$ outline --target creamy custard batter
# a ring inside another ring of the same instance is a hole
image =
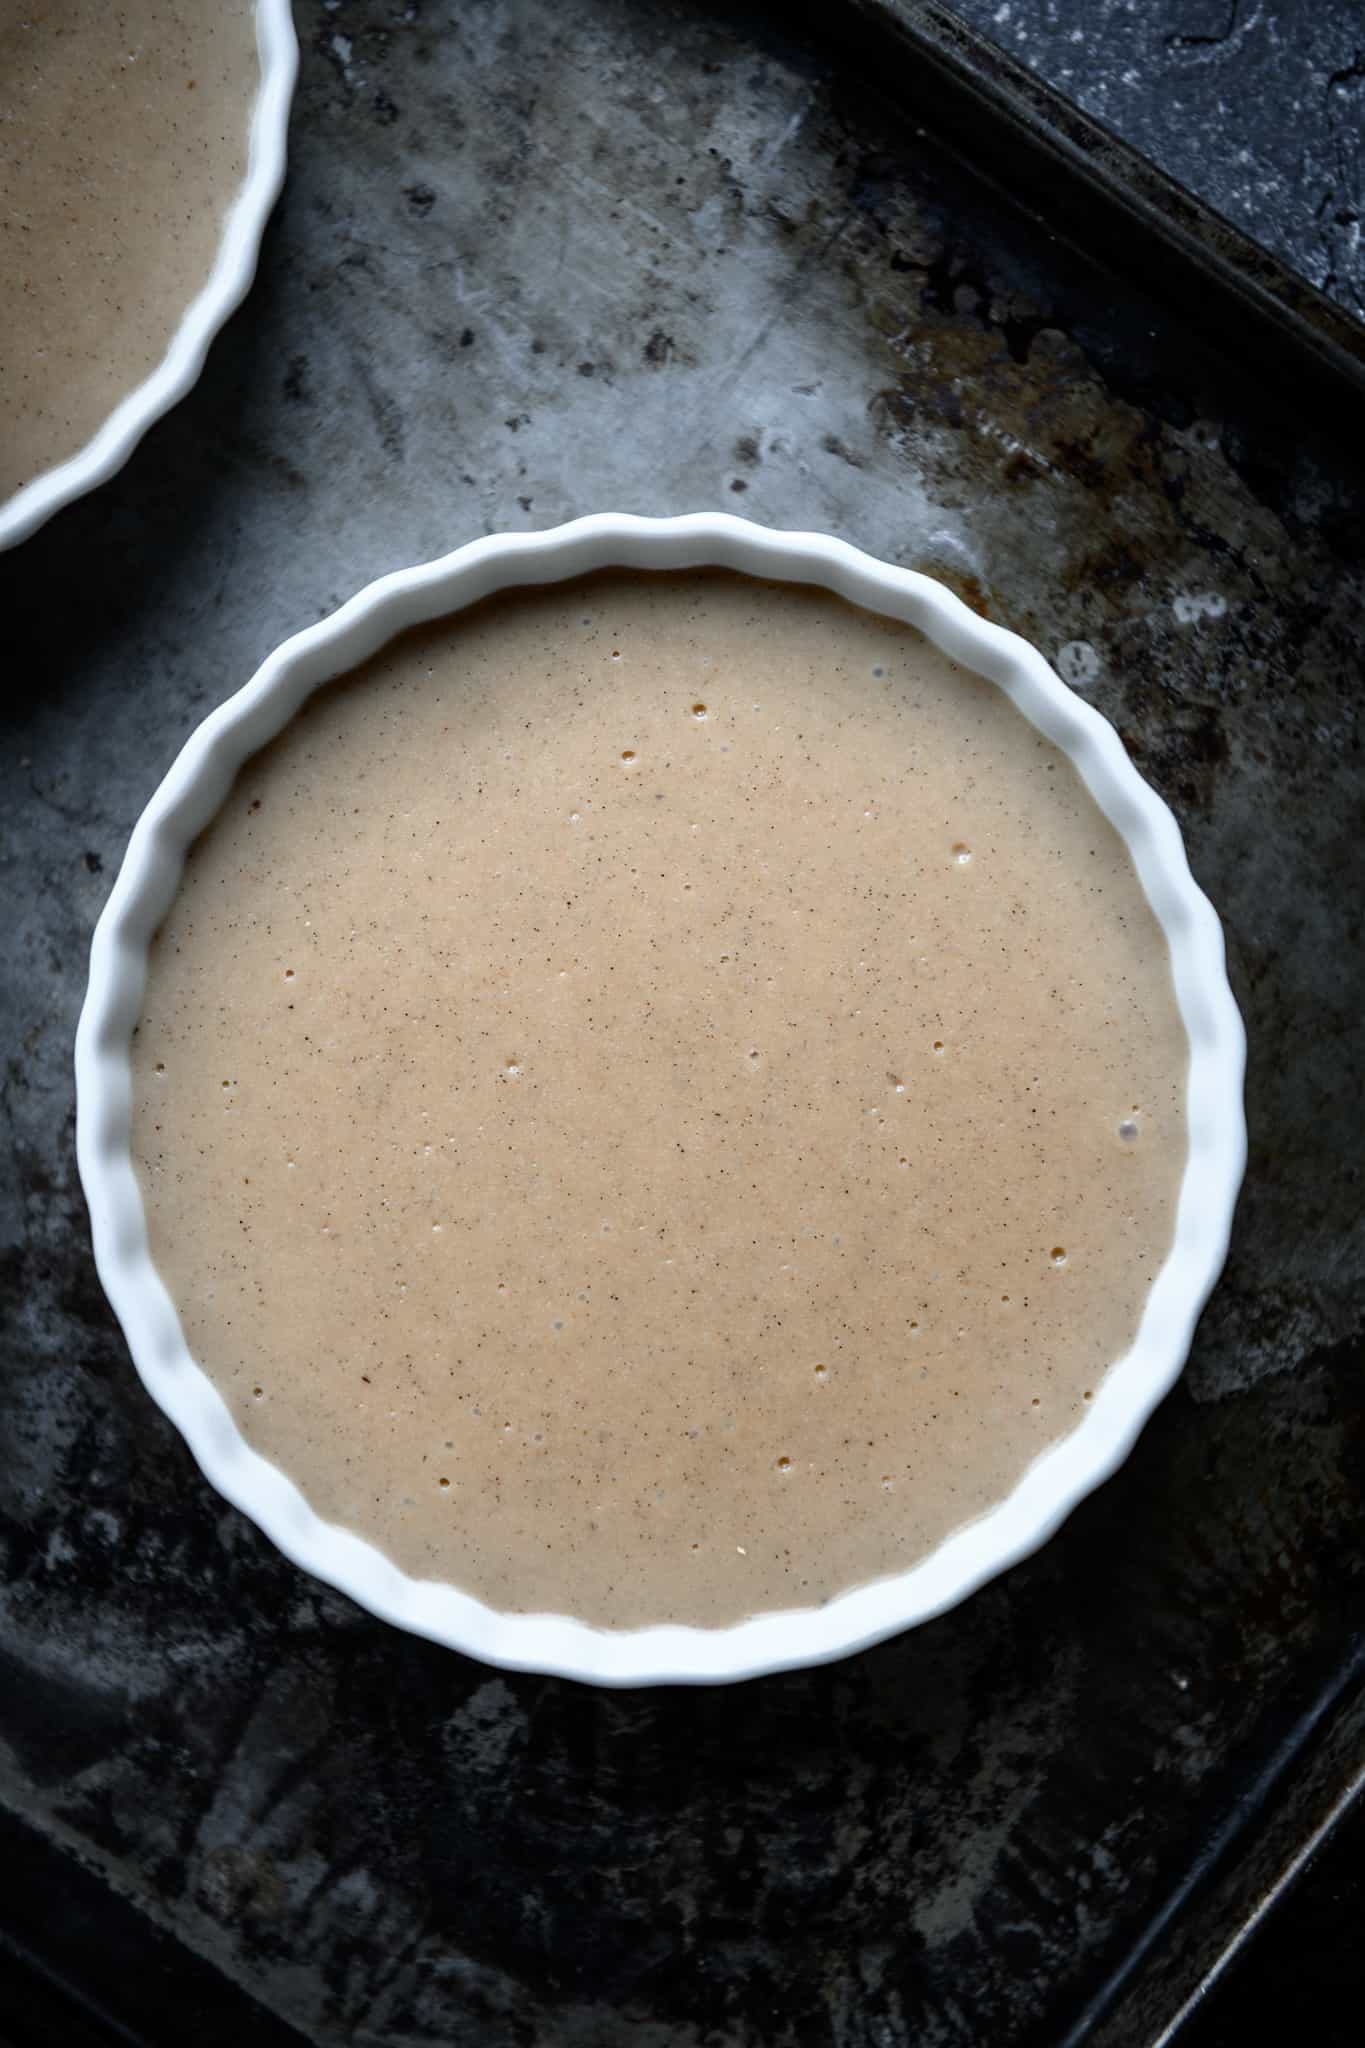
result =
[[[0,346],[0,501],[85,446],[120,401],[158,367],[185,312],[211,274],[226,213],[245,176],[249,122],[259,82],[252,0],[0,0],[0,276],[4,278]]]
[[[156,944],[134,1056],[134,1141],[155,1257],[198,1357],[250,1442],[292,1475],[321,1515],[358,1529],[414,1575],[449,1580],[502,1610],[560,1610],[601,1624],[727,1623],[757,1610],[805,1606],[907,1565],[1006,1494],[1038,1452],[1076,1425],[1107,1366],[1127,1349],[1170,1239],[1183,1160],[1186,1050],[1165,944],[1122,845],[1069,764],[989,683],[956,667],[912,629],[811,591],[701,571],[672,577],[614,574],[491,602],[398,640],[361,671],[323,690],[243,775],[201,841]]]

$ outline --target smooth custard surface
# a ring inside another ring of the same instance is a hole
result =
[[[5,280],[0,338],[0,501],[82,449],[114,410],[160,364],[186,311],[210,277],[228,210],[245,178],[250,120],[259,84],[254,5],[243,0],[0,0],[0,273]]]
[[[566,1612],[599,1624],[726,1623],[759,1610],[807,1606],[919,1560],[946,1534],[1002,1499],[1039,1452],[1073,1428],[1106,1368],[1127,1349],[1170,1241],[1186,1146],[1183,1102],[1188,1054],[1164,940],[1122,844],[1068,763],[990,683],[955,666],[914,630],[819,592],[707,571],[668,576],[617,573],[493,600],[398,640],[360,671],[327,688],[250,764],[192,856],[154,950],[134,1056],[134,1142],[154,1255],[197,1356],[252,1444],[292,1475],[321,1516],[356,1528],[414,1575],[448,1580],[502,1610]]]

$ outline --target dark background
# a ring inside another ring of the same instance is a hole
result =
[[[302,66],[288,183],[251,298],[217,343],[204,379],[113,482],[0,563],[7,675],[0,782],[8,1155],[0,1188],[0,1887],[0,2030],[14,2042],[215,2041],[739,2048],[1150,2041],[1313,1839],[1365,1756],[1365,1396],[1359,1129],[1365,1049],[1360,1000],[1362,477],[1343,416],[1304,422],[1255,357],[1199,338],[1187,279],[1169,299],[1126,275],[1123,250],[1061,241],[971,170],[979,134],[937,135],[908,75],[873,74],[785,10],[626,0],[299,1]],[[91,1272],[73,1163],[70,1049],[90,932],[134,819],[189,729],[279,641],[379,572],[498,526],[539,526],[602,505],[662,513],[709,503],[838,532],[890,559],[930,569],[1038,644],[1107,715],[1181,820],[1195,871],[1226,916],[1233,982],[1251,1031],[1251,1163],[1230,1264],[1184,1377],[1125,1467],[1039,1556],[936,1624],[843,1665],[718,1693],[615,1696],[496,1674],[392,1632],[295,1572],[209,1490],[137,1383]],[[1357,8],[999,2],[972,17],[1347,305],[1359,308],[1361,29]],[[1356,1818],[1191,2026],[1195,2041],[1333,2032],[1327,1992],[1358,1988],[1361,1822]]]
[[[1355,0],[1094,0],[958,0],[957,13],[1095,116],[1357,318],[1365,318],[1365,254],[1361,226],[1365,205],[1365,9]]]

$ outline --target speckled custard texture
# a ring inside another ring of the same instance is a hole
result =
[[[250,119],[259,80],[253,0],[0,0],[0,273],[4,280],[0,343],[0,500],[83,449],[113,409],[160,364],[190,303],[209,279],[227,212],[245,176]]]
[[[1074,1426],[1105,1369],[1128,1348],[1169,1241],[1184,1158],[1187,1049],[1162,936],[1122,845],[1068,763],[989,683],[955,666],[912,629],[814,591],[713,573],[613,575],[495,600],[405,637],[315,699],[253,762],[196,848],[154,950],[134,1056],[134,1143],[155,1257],[198,1357],[252,1444],[291,1473],[320,1515],[358,1529],[414,1575],[448,1580],[502,1610],[566,1612],[599,1624],[727,1623],[756,1611],[809,1605],[921,1559],[943,1536],[1000,1500],[1040,1451]]]

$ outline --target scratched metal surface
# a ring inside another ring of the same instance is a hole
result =
[[[1365,1620],[1359,1507],[1365,1463],[1359,1106],[1362,1082],[1361,473],[1342,445],[1261,428],[1255,386],[1188,344],[1178,317],[1047,238],[810,45],[755,12],[593,0],[479,0],[458,8],[305,0],[292,169],[255,289],[192,397],[152,433],[124,477],[0,563],[7,673],[0,789],[7,924],[0,1395],[0,1808],[175,1945],[239,1987],[311,2044],[928,2044],[1057,2041],[1190,1868],[1213,1815],[1252,1786],[1287,1689],[1346,1650]],[[72,1153],[70,1050],[90,930],[136,815],[187,732],[280,639],[380,572],[499,526],[534,527],[604,505],[657,513],[720,504],[777,525],[816,526],[945,577],[993,617],[1030,635],[1109,716],[1183,823],[1195,872],[1226,914],[1233,979],[1251,1031],[1251,1164],[1230,1265],[1183,1380],[1124,1469],[1038,1557],[934,1625],[839,1666],[713,1693],[617,1696],[491,1672],[388,1630],[299,1575],[209,1491],[136,1382],[90,1269]]]

